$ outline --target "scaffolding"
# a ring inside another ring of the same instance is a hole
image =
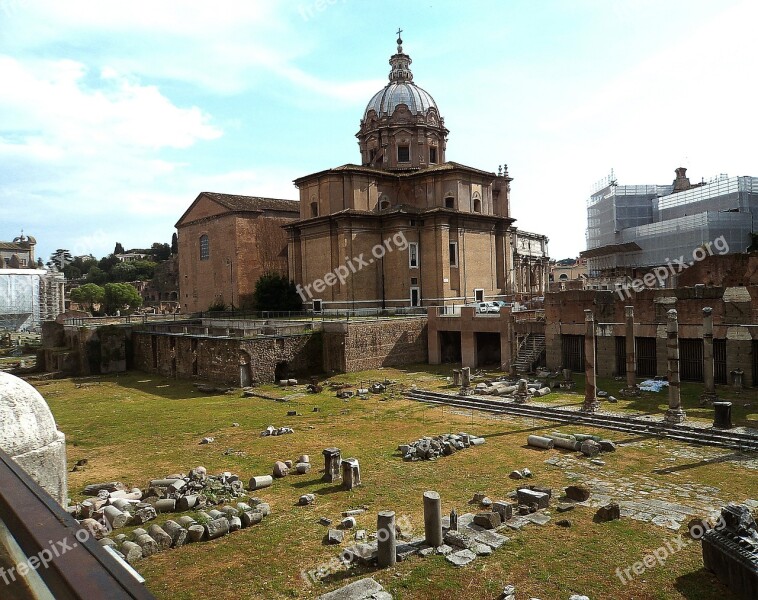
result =
[[[0,269],[0,331],[38,331],[45,320],[53,320],[61,313],[65,311],[64,298],[64,279],[62,273],[33,269]]]
[[[727,246],[729,253],[744,252],[751,242],[750,233],[754,231],[754,215],[758,215],[758,177],[721,177],[674,194],[672,185],[653,185],[623,186],[611,184],[594,192],[587,203],[588,225],[586,236],[587,246],[588,269],[593,276],[618,269],[660,266],[684,256],[690,262],[696,249],[723,236],[722,246]]]

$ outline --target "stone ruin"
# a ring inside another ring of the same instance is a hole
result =
[[[185,543],[214,539],[260,522],[270,511],[270,505],[257,498],[245,498],[246,502],[238,502],[233,506],[224,506],[219,509],[201,510],[216,505],[220,506],[245,497],[244,486],[238,476],[229,472],[208,476],[205,467],[195,467],[188,475],[177,474],[150,481],[146,493],[137,488],[128,489],[120,482],[95,483],[84,487],[84,494],[92,497],[69,508],[69,512],[104,546],[109,546],[130,564],[160,551],[181,546]],[[175,521],[169,519],[161,526],[147,523],[157,519],[159,513],[191,511],[198,511],[194,516],[182,516]],[[118,534],[111,538],[110,534],[121,527],[144,524],[147,528],[138,527],[130,535]]]
[[[721,516],[724,526],[710,529],[703,534],[702,541],[703,565],[709,570],[738,597],[744,600],[753,600],[758,597],[758,527],[748,507],[743,505],[730,504],[722,509]]]
[[[261,437],[276,436],[294,433],[294,429],[290,427],[275,427],[271,425],[259,434]]]
[[[475,388],[476,394],[506,397],[518,402],[525,402],[532,397],[542,397],[548,395],[553,390],[540,381],[529,382],[525,379],[513,380],[504,379],[488,382],[478,383]]]
[[[432,437],[427,436],[406,444],[401,444],[397,449],[405,461],[435,460],[443,456],[447,456],[459,451],[473,446],[477,446],[485,443],[486,439],[462,432],[457,434],[448,433]]]
[[[573,451],[582,452],[585,456],[594,457],[603,452],[614,452],[617,446],[610,440],[603,439],[599,436],[584,434],[569,434],[553,432],[551,434],[541,435],[532,435],[528,436],[527,441],[528,446],[543,449],[548,449],[559,448]]]

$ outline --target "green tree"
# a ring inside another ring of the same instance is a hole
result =
[[[140,260],[129,263],[135,268],[135,280],[149,280],[153,278],[155,274],[155,270],[158,263],[146,260]]]
[[[109,278],[109,274],[99,267],[100,266],[95,265],[90,268],[87,274],[86,278],[87,282],[101,285],[108,282]]]
[[[137,279],[135,266],[131,263],[119,263],[112,268],[110,274],[111,280],[118,282],[133,281]]]
[[[70,264],[73,260],[71,253],[66,249],[57,249],[51,256],[47,264],[49,268],[59,271],[63,271],[66,265]]]
[[[171,245],[164,243],[153,243],[149,252],[153,258],[157,262],[162,262],[166,260],[170,257],[171,253]]]
[[[104,309],[106,313],[113,314],[119,311],[122,313],[130,313],[137,309],[142,303],[142,299],[135,287],[125,283],[109,283],[104,286]]]
[[[298,311],[302,310],[302,301],[296,290],[294,282],[290,281],[285,277],[276,273],[269,272],[261,276],[256,283],[253,298],[256,310],[263,311]]]
[[[176,232],[175,231],[172,235],[171,248],[171,254],[176,255],[178,255],[178,237]]]
[[[94,312],[94,304],[97,303],[99,304],[103,302],[105,295],[105,291],[103,287],[93,283],[89,283],[73,289],[72,289],[70,294],[71,300],[80,304],[88,304],[90,312]]]

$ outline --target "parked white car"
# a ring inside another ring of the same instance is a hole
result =
[[[493,301],[487,301],[485,302],[480,302],[476,303],[476,312],[481,313],[500,313],[500,307],[498,303]]]

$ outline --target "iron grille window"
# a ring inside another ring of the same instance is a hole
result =
[[[200,260],[209,260],[209,239],[207,235],[202,235],[200,238]]]
[[[714,383],[726,385],[728,383],[727,379],[726,358],[726,339],[714,339],[713,342],[714,366]],[[755,355],[755,345],[754,347],[754,357]],[[753,368],[755,372],[755,363]],[[755,375],[753,380],[755,383]]]
[[[652,337],[641,337],[636,339],[637,369],[637,374],[642,377],[655,377],[657,373],[657,363],[656,338]]]
[[[681,379],[684,381],[703,381],[703,339],[680,339],[679,343],[680,347],[680,363]]]
[[[580,372],[584,371],[584,335],[561,335],[562,355],[562,366],[576,372]]]
[[[618,376],[626,376],[626,340],[624,336],[615,336],[615,341],[616,375]]]

